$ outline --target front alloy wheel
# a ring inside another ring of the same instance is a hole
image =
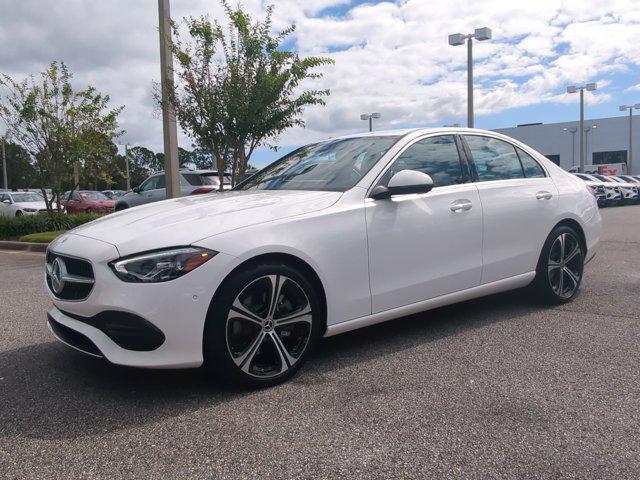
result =
[[[259,378],[270,378],[284,373],[295,365],[307,346],[311,335],[313,320],[312,308],[302,288],[292,279],[284,275],[268,275],[253,281],[236,297],[227,315],[226,336],[227,347],[234,362],[244,373]]]
[[[292,266],[280,263],[265,263],[248,267],[232,274],[225,282],[212,301],[205,327],[203,349],[205,366],[217,375],[234,382],[254,387],[262,387],[274,385],[292,376],[301,366],[320,336],[324,315],[315,285],[310,282],[306,273]]]

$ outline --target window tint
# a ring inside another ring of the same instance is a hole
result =
[[[363,137],[345,138],[309,145],[296,150],[262,170],[237,187],[238,190],[260,189],[279,190],[300,190],[345,191],[353,187],[377,163],[400,137],[394,136],[365,136]]]
[[[494,138],[479,136],[465,136],[468,145],[477,171],[479,181],[487,181],[520,178],[523,178],[523,171],[514,147],[506,142]]]
[[[523,171],[526,178],[542,178],[546,176],[543,169],[537,161],[527,153],[521,149],[516,147],[522,166]]]
[[[9,196],[5,194],[0,194],[0,203],[4,202],[6,200],[10,200]]]
[[[393,175],[402,170],[417,170],[430,175],[436,187],[456,184],[464,182],[458,151],[453,135],[426,138],[415,143],[408,148],[397,158],[392,166],[384,175],[380,183],[386,185]]]
[[[164,176],[157,175],[148,179],[144,182],[143,183],[140,188],[141,191],[147,191],[160,188],[164,188]],[[162,182],[163,186],[161,187],[159,186],[159,182],[162,177]]]

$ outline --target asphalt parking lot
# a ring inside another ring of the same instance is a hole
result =
[[[148,371],[116,367],[75,352],[54,341],[45,327],[45,312],[50,304],[42,286],[42,254],[0,252],[0,478],[543,478],[639,478],[640,469],[640,206],[604,209],[605,234],[596,258],[588,265],[580,296],[571,305],[543,309],[521,292],[508,293],[437,310],[324,340],[317,353],[293,381],[268,390],[246,392],[208,382],[199,371]]]

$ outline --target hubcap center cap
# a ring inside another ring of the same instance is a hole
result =
[[[264,320],[262,325],[265,332],[269,332],[273,330],[274,326],[274,321],[270,319],[266,319],[268,320]]]

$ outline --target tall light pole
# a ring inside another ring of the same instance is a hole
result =
[[[640,103],[636,103],[635,105],[621,105],[619,108],[620,111],[624,111],[629,110],[629,147],[628,151],[627,172],[628,175],[633,175],[633,167],[632,144],[632,129],[633,109],[640,109]]]
[[[168,44],[171,39],[170,14],[169,0],[158,0],[159,18],[160,51],[161,69],[162,109],[164,143],[166,198],[175,198],[180,196],[179,169],[178,156],[177,129],[174,106],[171,101],[169,93],[174,91],[173,64],[172,54]]]
[[[572,134],[572,166],[575,167],[575,135],[577,131],[577,127],[567,128],[566,127],[562,129],[564,130],[562,131],[568,132]]]
[[[588,83],[582,86],[577,86],[573,85],[567,87],[567,93],[576,93],[578,90],[580,93],[580,122],[579,126],[580,136],[580,163],[579,172],[584,173],[585,160],[584,151],[584,90],[593,91],[597,89],[597,83]]]
[[[377,112],[373,112],[375,113],[367,114],[361,114],[360,117],[361,120],[368,120],[368,122],[369,132],[372,132],[372,120],[381,118],[381,114]]]
[[[491,29],[487,27],[475,29],[474,33],[468,34],[466,35],[459,33],[449,35],[448,39],[449,45],[454,46],[464,45],[466,39],[467,47],[467,124],[469,128],[474,128],[474,112],[473,89],[473,64],[472,39],[474,38],[479,41],[488,40],[492,38],[492,33]]]
[[[3,173],[3,188],[8,191],[8,180],[7,176],[6,159],[5,145],[6,139],[6,135],[4,135],[1,142],[2,150]]]

